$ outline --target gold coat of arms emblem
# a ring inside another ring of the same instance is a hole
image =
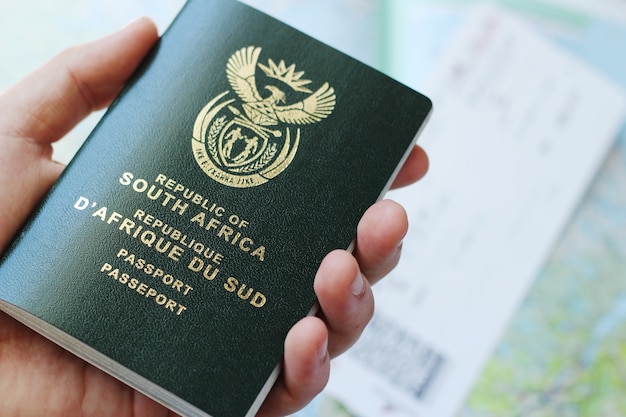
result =
[[[277,64],[270,58],[266,64],[258,63],[262,48],[251,46],[236,51],[229,59],[226,66],[226,75],[234,94],[229,90],[218,95],[201,110],[194,123],[192,146],[195,159],[204,172],[215,181],[228,186],[239,188],[259,186],[276,177],[288,167],[296,154],[300,140],[302,126],[319,122],[333,113],[336,101],[335,91],[327,81],[314,91],[308,88],[312,81],[303,79],[304,71],[296,71],[295,63],[287,66],[283,59]],[[266,76],[262,88],[257,87],[257,69]],[[292,102],[291,97],[299,98]]]

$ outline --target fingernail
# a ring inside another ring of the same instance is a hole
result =
[[[351,286],[351,291],[353,295],[357,296],[357,297],[362,295],[365,291],[365,283],[364,278],[360,272],[361,271],[358,271],[354,280]]]
[[[320,362],[324,362],[325,361],[328,354],[328,337],[326,337],[323,342],[318,348],[318,358]]]

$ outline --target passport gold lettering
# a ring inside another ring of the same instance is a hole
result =
[[[207,214],[204,212],[200,212],[189,221],[204,230],[216,232],[217,236],[226,242],[262,262],[265,260],[266,252],[265,246],[257,244],[255,242],[252,238],[245,236],[240,232],[235,230],[214,217],[207,218]],[[240,223],[239,227],[243,227],[247,226],[247,221],[244,226],[244,223]],[[233,219],[232,215],[229,219]]]
[[[170,208],[171,211],[176,212],[181,215],[188,209],[188,203],[186,203],[169,192],[164,192],[163,188],[158,188],[154,185],[150,185],[147,180],[140,178],[131,182],[133,174],[125,173],[130,175],[124,176],[124,175],[119,179],[120,184],[130,186],[132,190],[138,193],[145,194],[148,199],[155,201],[159,201],[163,207]]]
[[[118,212],[109,213],[110,209],[105,206],[98,208],[96,203],[81,195],[74,204],[75,210],[84,211],[89,208],[93,209],[92,216],[107,224],[115,224],[118,230],[139,241],[143,244],[159,253],[164,254],[172,260],[177,261],[183,256],[185,249],[189,249],[209,262],[220,265],[225,256],[204,242],[199,241],[175,228],[171,225],[142,209],[137,209],[131,218],[124,217]],[[240,220],[241,228],[248,224],[245,220]],[[250,242],[244,240],[244,249]]]
[[[127,273],[121,272],[119,268],[114,268],[110,263],[104,263],[100,269],[100,272],[105,274],[125,287],[146,299],[153,301],[157,305],[174,314],[180,316],[183,312],[187,310],[187,307],[170,298],[166,295],[160,292],[154,288],[136,278],[132,277]]]
[[[111,225],[115,224],[118,230],[123,232],[135,239],[137,239],[144,245],[154,250],[159,253],[165,254],[171,260],[178,262],[184,253],[184,248],[163,237],[159,237],[155,231],[151,230],[145,230],[142,225],[137,226],[136,222],[113,210],[109,215],[109,207],[103,206],[96,209],[90,216],[100,219],[103,223]],[[88,208],[93,208],[97,207],[97,203],[91,201],[85,197],[80,196],[74,205],[77,210],[82,211]],[[183,237],[182,233],[178,232],[177,239],[172,240],[179,240]],[[204,244],[201,249],[204,250]]]
[[[121,258],[124,262],[132,266],[138,270],[144,273],[149,277],[159,279],[165,286],[169,287],[186,296],[193,290],[193,287],[176,278],[162,269],[149,262],[145,259],[138,257],[124,248],[121,248],[116,255],[117,258]]]
[[[224,255],[215,251],[203,243],[199,242],[185,234],[174,228],[170,225],[143,210],[139,209],[134,212],[133,218],[148,226],[158,229],[159,233],[165,236],[169,236],[172,240],[177,241],[180,246],[190,248],[196,253],[203,256],[213,262],[218,264],[224,259]],[[130,225],[128,222],[126,227],[134,227],[134,222],[130,221]]]
[[[159,173],[151,185],[148,180],[141,178],[136,178],[134,174],[130,172],[124,172],[119,179],[119,183],[124,186],[129,186],[134,191],[138,193],[145,193],[146,197],[154,201],[160,200],[163,207],[170,207],[173,211],[177,211],[182,215],[186,210],[189,204],[182,201],[185,200],[219,217],[223,216],[225,212],[225,208],[211,201],[207,198],[173,179]]]
[[[234,293],[242,300],[248,300],[251,305],[257,308],[261,308],[266,304],[267,300],[266,296],[243,283],[240,283],[238,279],[234,277],[229,277],[224,285],[224,289],[229,292]]]
[[[188,265],[188,269],[194,272],[199,273],[201,272],[202,276],[207,280],[210,281],[214,280],[219,273],[220,270],[213,265],[207,265],[205,269],[205,261],[195,256]]]

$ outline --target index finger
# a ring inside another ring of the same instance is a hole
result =
[[[155,25],[148,18],[140,18],[124,29],[97,41],[69,49],[60,54],[44,66],[27,77],[0,96],[0,135],[11,137],[25,138],[39,144],[48,144],[61,138],[82,119],[92,111],[107,106],[119,91],[158,37]]]

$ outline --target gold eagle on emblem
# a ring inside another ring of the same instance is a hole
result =
[[[230,187],[245,188],[260,186],[275,178],[288,168],[294,159],[298,150],[303,126],[319,122],[333,114],[336,103],[335,90],[326,82],[315,91],[309,88],[310,80],[303,79],[304,71],[296,71],[296,64],[286,65],[283,59],[278,64],[270,58],[266,65],[258,63],[262,47],[248,46],[235,51],[226,62],[226,73],[229,84],[237,97],[233,97],[231,90],[223,91],[204,106],[198,115],[194,124],[192,140],[193,153],[197,163],[208,176],[217,182]]]
[[[295,63],[287,67],[282,59],[278,65],[270,58],[267,65],[257,64],[262,48],[251,46],[238,50],[229,58],[227,65],[227,78],[233,89],[243,101],[242,107],[250,121],[258,126],[274,126],[281,123],[301,125],[315,123],[329,116],[334,110],[336,99],[334,90],[327,82],[314,92],[305,86],[312,82],[301,78],[305,72],[295,72]],[[270,95],[264,98],[257,87],[255,74],[257,65],[270,78],[277,79],[288,85],[295,91],[310,94],[306,98],[294,104],[287,105],[287,95],[281,89],[274,85],[265,85],[263,89],[269,91]]]

